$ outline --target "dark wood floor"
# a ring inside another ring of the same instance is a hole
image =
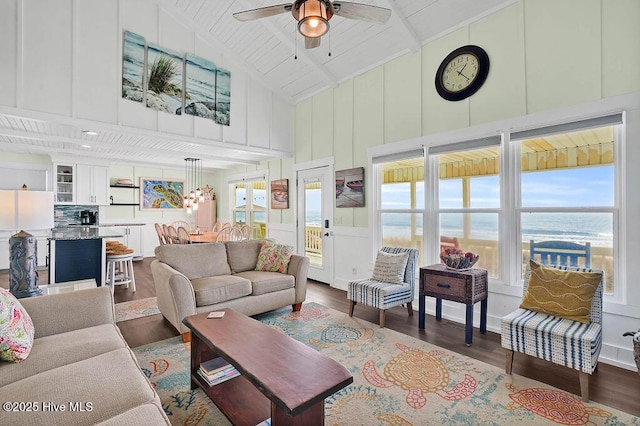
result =
[[[489,332],[485,335],[480,334],[478,329],[474,329],[473,346],[467,347],[464,343],[464,325],[446,320],[437,323],[433,316],[428,315],[426,321],[426,330],[418,330],[418,314],[409,317],[405,308],[397,307],[386,311],[386,327],[399,332],[501,368],[505,367],[505,350],[500,346],[500,334]],[[640,376],[635,372],[600,363],[596,371],[590,378],[590,399],[640,417]],[[575,394],[579,394],[579,380],[577,371],[555,365],[549,362],[519,354],[514,356],[513,373],[525,376],[548,384]],[[139,346],[179,335],[177,331],[160,315],[155,315],[117,323],[123,335],[131,347]],[[120,286],[116,288],[114,296],[116,303],[155,296],[155,291],[149,265],[153,259],[148,258],[134,263],[137,293]],[[314,281],[309,281],[306,299],[343,312],[348,312],[348,304],[345,292]],[[367,306],[357,305],[354,316],[378,324],[378,311]],[[0,286],[6,287],[7,275],[3,272],[0,276]]]

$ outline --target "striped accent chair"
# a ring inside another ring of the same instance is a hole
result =
[[[506,362],[506,373],[511,374],[514,352],[518,352],[550,361],[554,363],[578,370],[582,400],[589,402],[589,377],[596,368],[602,344],[602,326],[603,279],[600,283],[592,300],[590,315],[591,324],[587,324],[546,314],[520,308],[501,319],[501,346],[507,349]],[[602,272],[594,269],[567,266],[545,265],[562,270],[589,272]],[[526,291],[531,271],[527,264],[524,282],[524,293]]]
[[[419,252],[415,249],[388,247],[383,247],[381,251],[392,254],[402,253],[405,252],[409,253],[407,264],[404,273],[404,282],[401,284],[379,281],[372,278],[362,279],[351,281],[348,286],[347,297],[350,301],[349,316],[352,317],[355,305],[361,303],[380,309],[379,320],[380,327],[385,327],[385,310],[395,306],[406,304],[409,316],[413,316],[412,302],[414,297],[414,293],[416,277],[416,265]]]

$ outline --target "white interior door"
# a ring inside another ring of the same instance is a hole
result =
[[[333,214],[333,202],[335,195],[335,186],[330,165],[309,169],[297,171],[297,240],[299,251],[310,259],[309,278],[322,282],[331,284],[333,280],[333,234],[332,230]]]

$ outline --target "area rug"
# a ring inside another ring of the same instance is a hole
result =
[[[538,425],[558,424],[639,425],[639,418],[593,402],[583,403],[577,396],[517,375],[507,375],[501,369],[376,325],[314,303],[306,303],[301,312],[294,313],[288,308],[254,317],[262,322],[318,350],[344,365],[354,376],[354,383],[325,400],[325,425],[511,425],[515,424]],[[177,337],[134,349],[138,361],[160,396],[165,411],[174,425],[224,425],[229,423],[200,389],[191,392],[189,384],[189,346]],[[261,353],[256,347],[256,357]]]
[[[129,301],[115,304],[116,322],[124,321],[138,318],[158,314],[160,313],[157,305],[157,301],[156,297],[142,299]]]

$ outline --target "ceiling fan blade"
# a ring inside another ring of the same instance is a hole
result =
[[[392,10],[376,6],[365,4],[349,2],[333,2],[333,6],[335,14],[345,18],[383,24],[390,18]]]
[[[309,37],[305,37],[305,49],[311,49],[320,46],[321,41],[321,37],[312,37],[314,38]]]
[[[240,21],[248,21],[263,18],[280,14],[291,11],[292,6],[292,3],[276,5],[260,8],[238,12],[234,13],[232,16]]]

